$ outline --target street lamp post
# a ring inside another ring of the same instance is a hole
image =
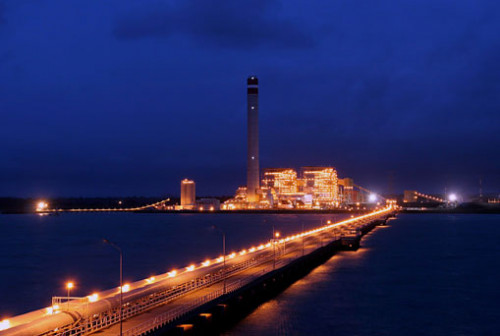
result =
[[[301,225],[302,223],[302,256],[304,256],[305,243],[304,232],[304,222],[302,221]]]
[[[220,232],[222,235],[223,259],[223,272],[222,270],[223,276],[223,294],[226,294],[226,237],[225,232],[218,227],[214,225],[213,224],[212,228]]]
[[[120,306],[119,313],[120,319],[119,317],[120,323],[120,331],[119,335],[122,336],[122,331],[123,331],[122,327],[123,313],[123,255],[122,250],[119,246],[112,242],[106,239],[102,239],[104,243],[109,245],[119,252],[120,258]]]
[[[278,232],[274,232],[274,225],[273,227],[273,240],[272,238],[273,246],[273,269],[275,269],[276,263],[276,245],[277,239],[280,235],[280,233]]]
[[[226,255],[226,241],[225,234],[226,233],[222,232],[223,240],[223,294],[226,294]]]
[[[70,296],[70,292],[74,285],[73,282],[69,282],[66,284],[67,292],[67,307],[69,311],[69,304]]]

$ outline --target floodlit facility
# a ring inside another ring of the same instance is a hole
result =
[[[194,209],[196,204],[195,184],[196,183],[192,180],[185,179],[181,181],[181,209],[186,210],[190,210]]]

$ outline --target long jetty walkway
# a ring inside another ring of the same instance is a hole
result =
[[[219,328],[286,287],[332,256],[336,251],[357,249],[362,236],[395,214],[395,208],[390,203],[386,208],[335,223],[329,222],[323,226],[287,237],[275,237],[267,242],[236,252],[153,277],[102,292],[92,294],[84,298],[54,298],[52,306],[8,319],[0,322],[0,336],[43,335],[79,336],[88,335],[113,336],[122,334],[127,336],[181,334],[186,333],[207,334],[209,330]],[[120,306],[120,291],[122,296],[122,303]]]

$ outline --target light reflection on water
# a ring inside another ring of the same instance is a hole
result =
[[[341,252],[270,301],[263,304],[224,335],[436,335],[499,335],[497,326],[500,268],[496,266],[500,257],[500,228],[498,215],[402,215],[395,221],[389,222],[390,226],[378,228],[364,238],[361,249],[356,252]]]

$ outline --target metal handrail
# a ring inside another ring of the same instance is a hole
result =
[[[202,305],[222,296],[233,292],[247,284],[253,280],[272,270],[272,266],[261,271],[243,280],[239,280],[228,285],[226,289],[226,293],[224,293],[224,289],[219,289],[207,294],[202,297],[197,299],[192,303],[186,306],[182,306],[161,314],[130,329],[126,330],[123,334],[125,336],[138,336],[144,333],[173,321],[188,313],[194,309]],[[277,265],[283,264],[284,260],[278,261]]]

